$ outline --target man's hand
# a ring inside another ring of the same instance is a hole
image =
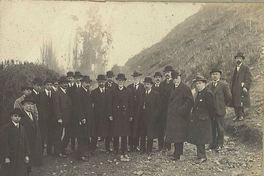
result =
[[[27,156],[25,156],[25,163],[28,164],[29,162],[29,157]]]
[[[11,162],[9,158],[5,158],[5,164],[9,164]]]
[[[130,117],[129,120],[130,122],[133,121],[133,117]]]
[[[247,88],[243,87],[243,92],[247,93],[248,92]]]
[[[113,121],[113,117],[111,116],[109,116],[109,120],[112,121]]]
[[[62,119],[58,119],[58,123],[62,124],[63,120],[62,122]]]

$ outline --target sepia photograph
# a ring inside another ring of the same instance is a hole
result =
[[[0,176],[225,176],[262,176],[264,172],[263,161],[263,145],[264,71],[264,3],[157,2],[69,1],[0,1]]]

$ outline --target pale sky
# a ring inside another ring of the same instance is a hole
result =
[[[115,64],[122,65],[130,58],[144,49],[158,42],[178,24],[188,17],[197,12],[202,7],[198,4],[170,3],[151,3],[135,2],[131,3],[115,2],[102,3],[86,2],[63,2],[59,1],[55,2],[50,1],[46,2],[0,2],[0,17],[1,21],[0,26],[0,59],[8,58],[13,59],[26,60],[36,62],[40,57],[40,46],[44,40],[52,40],[56,53],[61,65],[65,67],[65,58],[67,58],[69,48],[72,48],[73,40],[77,26],[82,26],[86,23],[87,15],[87,11],[96,11],[101,17],[102,24],[109,32],[112,36],[113,41],[111,49],[108,56],[109,63],[108,67],[110,68]],[[76,16],[79,20],[73,20],[72,16]]]

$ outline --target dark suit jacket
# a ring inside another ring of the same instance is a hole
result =
[[[66,94],[59,88],[57,92],[56,92],[53,97],[54,105],[53,103],[54,107],[55,116],[56,120],[61,119],[63,120],[63,125],[69,125],[70,119],[71,121],[72,109],[72,102],[70,96],[69,96],[66,91]]]
[[[39,105],[38,109],[39,117],[40,124],[42,121],[46,121],[48,123],[54,123],[55,118],[54,117],[53,100],[54,93],[55,92],[51,91],[51,97],[47,96],[46,92],[44,91],[40,93],[39,100]]]
[[[215,115],[220,116],[225,116],[226,112],[226,106],[231,104],[232,97],[231,96],[231,92],[229,87],[227,83],[220,80],[221,81],[218,81],[216,88],[211,81],[208,85],[208,89],[213,93],[214,99],[214,109]]]
[[[240,67],[239,71],[237,73],[237,69],[235,68],[232,78],[231,87],[232,98],[233,106],[235,107],[239,107],[243,106],[248,107],[250,106],[250,97],[249,92],[245,93],[242,91],[243,87],[247,88],[248,92],[250,89],[252,81],[252,76],[249,67],[243,64]],[[242,81],[244,84],[244,86],[241,85]]]

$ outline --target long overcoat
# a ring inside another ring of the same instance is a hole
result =
[[[235,69],[232,77],[231,88],[232,98],[232,102],[234,107],[249,107],[250,105],[250,96],[249,91],[251,86],[252,80],[252,76],[249,67],[243,64],[240,67],[239,71],[238,72],[236,67]],[[248,92],[243,92],[243,87],[247,88]],[[242,85],[243,84],[245,85]]]
[[[166,128],[165,134],[166,138],[165,137],[166,142],[177,143],[185,142],[187,138],[188,127],[188,123],[191,109],[193,105],[193,98],[192,93],[190,89],[187,85],[182,82],[181,82],[178,87],[173,89],[169,99],[168,110]]]
[[[213,93],[209,90],[206,88],[202,90],[203,91],[197,93],[192,111],[188,129],[188,142],[194,144],[208,144],[212,142],[212,121],[214,114],[214,104]]]

